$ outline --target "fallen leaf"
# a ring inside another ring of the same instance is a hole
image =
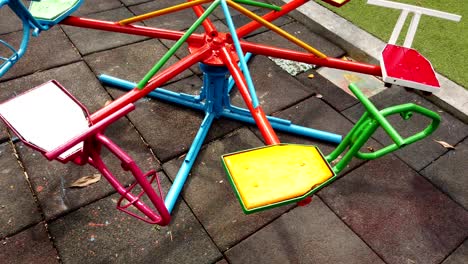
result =
[[[314,78],[315,77],[314,74],[309,74],[308,77],[310,79]]]
[[[91,176],[85,176],[79,179],[72,183],[69,187],[72,188],[80,188],[88,186],[97,182],[100,181],[101,177],[101,175],[99,174],[95,174]]]
[[[368,145],[367,150],[371,152],[375,152],[375,149],[373,147],[369,146]]]
[[[316,94],[315,97],[321,99],[319,98],[323,98],[323,95],[319,94]]]
[[[107,100],[104,105],[105,106],[110,105],[108,104],[112,103],[112,100]]]
[[[433,140],[443,146],[444,148],[449,149],[453,149],[454,151],[455,147],[444,141]]]

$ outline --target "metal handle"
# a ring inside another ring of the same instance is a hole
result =
[[[72,147],[90,137],[91,136],[96,134],[102,131],[109,125],[118,119],[135,109],[135,107],[133,104],[129,104],[95,124],[90,127],[89,129],[60,146],[55,149],[44,154],[48,160],[52,160],[57,158]]]
[[[431,119],[431,123],[424,129],[418,133],[406,138],[402,140],[403,145],[409,145],[426,137],[433,133],[439,125],[441,120],[440,116],[436,113],[421,106],[409,103],[411,104],[406,104],[390,107],[380,111],[381,115],[384,117],[396,114],[400,114],[404,119],[409,119],[412,115],[412,113],[418,113]],[[375,159],[401,148],[398,144],[392,144],[376,151],[372,153],[367,153],[357,152],[355,157],[368,160]]]
[[[349,89],[353,92],[369,113],[374,117],[386,132],[398,146],[399,147],[403,147],[404,145],[404,140],[399,134],[385,118],[366,96],[362,93],[356,85],[352,83],[352,84],[349,85]]]
[[[440,116],[436,113],[425,108],[414,104],[405,104],[389,107],[380,111],[370,102],[354,84],[350,84],[349,88],[358,98],[363,104],[367,110],[343,140],[332,153],[326,156],[326,160],[331,163],[337,159],[342,153],[346,152],[341,159],[337,162],[333,168],[334,173],[338,173],[344,169],[353,157],[368,160],[376,159],[424,138],[433,133],[440,123]],[[433,120],[425,129],[418,133],[404,139],[399,134],[386,119],[387,115],[400,114],[406,120],[410,119],[414,111]],[[369,139],[379,126],[382,126],[386,132],[392,139],[395,143],[371,153],[363,153],[359,151],[362,147]]]

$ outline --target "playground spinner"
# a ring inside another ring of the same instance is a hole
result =
[[[415,81],[411,74],[400,75],[396,78],[391,77],[391,67],[386,62],[386,54],[396,52],[384,50],[382,66],[331,58],[308,44],[296,38],[271,22],[308,2],[307,0],[293,0],[280,7],[275,5],[249,0],[196,0],[115,22],[69,16],[81,4],[83,0],[70,0],[66,1],[50,0],[35,1],[27,8],[18,0],[0,0],[0,6],[8,5],[23,22],[23,39],[18,49],[0,40],[12,52],[10,56],[0,58],[4,61],[0,68],[0,76],[15,64],[26,50],[31,29],[34,36],[58,23],[72,26],[145,36],[176,41],[170,49],[137,84],[107,75],[98,76],[104,84],[124,89],[129,91],[92,115],[56,81],[50,81],[0,105],[0,116],[25,144],[41,152],[50,160],[56,159],[64,163],[71,161],[79,165],[90,164],[100,171],[121,196],[117,208],[148,223],[166,225],[170,222],[171,213],[213,121],[217,118],[225,117],[256,125],[267,146],[225,155],[221,158],[226,171],[245,212],[249,213],[289,203],[302,201],[336,179],[337,175],[353,157],[368,160],[375,159],[426,137],[436,129],[440,121],[439,115],[422,107],[412,104],[399,105],[378,111],[353,83],[349,88],[365,107],[366,112],[342,141],[341,135],[296,125],[287,120],[266,115],[259,104],[247,64],[251,55],[263,55],[378,76],[388,76],[390,84],[398,84],[403,78],[405,86],[428,91],[439,85],[432,80],[429,84],[424,77]],[[105,136],[103,131],[107,126],[134,109],[133,103],[147,96],[205,112],[205,117],[164,201],[160,188],[158,177],[154,171],[143,173],[130,156]],[[134,25],[133,23],[180,11],[191,7],[198,18],[186,32]],[[198,95],[189,95],[158,88],[197,62],[203,73],[203,85]],[[400,114],[404,120],[409,120],[414,112],[432,120],[425,130],[407,138],[402,138],[386,119],[388,115]],[[317,147],[286,144],[281,144],[274,130],[283,131],[333,143],[340,143],[331,154],[324,156]],[[247,41],[242,38],[263,26],[305,50],[301,52]],[[122,168],[132,173],[137,181],[129,187],[125,187],[116,179],[100,157],[102,147],[106,148],[122,161]],[[359,151],[378,127],[382,127],[395,142],[373,153],[363,153]],[[219,32],[208,17],[217,8],[222,8],[230,32]],[[190,54],[164,70],[161,69],[184,43],[188,44]],[[231,106],[229,94],[235,83],[248,109]],[[237,28],[231,19],[230,8],[250,18],[252,22]],[[406,15],[398,21],[396,29],[408,13],[408,5],[388,5],[393,2],[381,0],[368,0],[374,4],[401,9]],[[260,17],[242,5],[251,5],[272,10],[265,15]],[[435,16],[427,9],[413,7],[409,10]],[[403,60],[410,49],[412,38],[400,53]],[[337,7],[343,5],[349,0],[326,0]],[[25,103],[31,104],[34,111],[22,111]],[[435,75],[431,66],[423,68],[431,76]],[[159,196],[151,185],[155,180],[158,186]],[[413,37],[418,23],[413,21],[412,31]],[[198,34],[194,31],[201,26],[205,33]],[[392,39],[398,37],[401,28],[392,34]],[[143,202],[143,195],[148,197],[149,203]],[[137,194],[134,189],[138,185],[141,190]],[[393,43],[391,48],[400,49]],[[36,124],[43,124],[39,130]]]

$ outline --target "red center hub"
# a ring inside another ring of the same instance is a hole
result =
[[[233,56],[238,63],[238,58],[230,33],[220,33],[215,31],[210,34],[203,34],[205,35],[203,44],[193,43],[189,44],[189,52],[192,53],[207,45],[209,46],[212,52],[211,56],[203,61],[203,63],[212,66],[224,66],[225,64],[219,56],[219,50],[225,47]]]

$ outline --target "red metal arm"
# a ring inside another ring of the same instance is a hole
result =
[[[92,114],[90,118],[93,123],[103,119],[119,109],[144,97],[149,93],[158,87],[162,85],[177,75],[190,67],[194,64],[198,62],[202,61],[211,55],[212,51],[209,46],[204,46],[197,51],[179,61],[170,67],[162,71],[150,80],[146,86],[142,90],[136,88],[128,92],[115,100],[105,107]]]
[[[202,26],[204,27],[206,34],[213,37],[216,36],[217,32],[216,28],[213,24],[209,18],[207,18],[202,22]],[[192,8],[197,16],[198,17],[202,16],[202,15],[205,11],[202,6],[194,6]],[[190,1],[192,0],[187,0]]]
[[[70,16],[62,21],[61,24],[80,27],[101,30],[124,33],[129,34],[145,36],[153,38],[158,38],[172,40],[178,40],[183,36],[184,32],[142,26],[134,25],[120,25],[114,22],[78,17]],[[204,36],[200,34],[192,34],[187,41],[189,43],[195,43],[204,44]]]
[[[358,62],[349,61],[330,57],[324,58],[319,58],[312,54],[285,49],[261,44],[253,43],[245,41],[241,41],[241,47],[244,52],[248,52],[259,55],[263,55],[268,56],[285,59],[296,61],[327,67],[345,70],[378,76],[382,76],[381,68],[379,65],[375,65]]]
[[[226,47],[223,47],[220,51],[220,56],[223,61],[229,70],[236,83],[239,90],[242,96],[244,101],[252,115],[264,139],[266,144],[270,145],[275,144],[279,144],[280,142],[276,134],[268,121],[266,116],[261,107],[254,108],[252,102],[245,79],[241,72],[241,70],[237,64],[236,59],[232,57],[232,53],[228,51]]]

